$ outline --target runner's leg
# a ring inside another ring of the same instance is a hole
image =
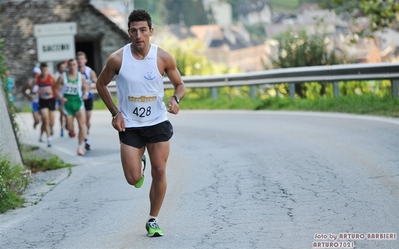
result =
[[[50,112],[48,108],[43,108],[39,110],[41,111],[40,112],[42,117],[42,122],[43,130],[46,134],[48,139],[49,138],[51,137],[50,123],[50,119],[49,115]]]
[[[125,177],[127,181],[130,185],[135,185],[140,179],[142,175],[142,163],[141,159],[143,154],[144,154],[145,149],[144,145],[142,148],[136,148],[122,143],[120,144],[121,154],[121,160]]]
[[[167,186],[166,173],[166,165],[169,154],[170,148],[170,141],[165,141],[167,142],[149,143],[147,144],[147,148],[151,163],[151,167],[152,181],[150,192],[150,215],[157,218],[162,205],[166,191]]]
[[[59,102],[58,109],[58,110],[60,114],[59,120],[60,122],[61,133],[60,134],[62,138],[64,135],[64,129],[65,125],[64,122],[65,118],[65,114],[63,112],[63,105],[60,103]]]
[[[32,110],[32,113],[34,121],[34,129],[36,129],[36,127],[40,122],[40,116],[39,111],[34,110],[33,112]]]
[[[55,114],[54,110],[50,110],[49,113],[49,123],[51,135],[53,135],[53,129],[55,121]]]
[[[87,132],[86,121],[86,119],[84,109],[81,109],[75,114],[78,124],[79,131],[78,136],[78,140],[79,146],[82,146]]]
[[[67,129],[69,133],[73,133],[74,132],[73,125],[74,117],[71,115],[65,115],[66,119],[66,129]]]
[[[90,121],[91,123],[91,119],[92,111],[86,111],[86,123],[87,129],[87,133],[88,135],[91,124]]]

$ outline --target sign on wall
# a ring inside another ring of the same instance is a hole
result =
[[[37,40],[37,47],[38,61],[41,62],[58,61],[70,59],[75,57],[75,43],[74,36],[77,32],[77,26],[75,22],[71,22],[67,23],[57,23],[34,25],[34,33]]]

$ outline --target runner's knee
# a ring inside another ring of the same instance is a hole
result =
[[[152,173],[152,177],[155,178],[159,178],[164,177],[166,173],[165,166],[158,167],[154,166],[152,166],[151,173]]]
[[[129,185],[133,185],[137,184],[141,177],[141,175],[126,174],[125,177]]]

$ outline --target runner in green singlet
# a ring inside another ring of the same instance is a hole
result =
[[[77,155],[84,155],[84,139],[86,135],[87,131],[85,113],[84,104],[83,100],[87,99],[88,88],[85,79],[77,69],[78,65],[76,59],[70,59],[68,62],[68,72],[64,72],[57,80],[56,91],[57,98],[62,102],[63,106],[63,111],[66,117],[67,128],[69,132],[73,132],[73,118],[76,117],[78,124],[79,128],[78,141],[78,146]]]

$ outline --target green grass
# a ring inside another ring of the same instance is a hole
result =
[[[298,6],[299,8],[299,0],[270,0],[268,1],[272,7],[274,11],[281,11],[290,12],[294,11]]]
[[[292,99],[287,97],[283,98],[277,97],[270,97],[262,100],[258,98],[252,99],[247,96],[241,97],[228,95],[225,93],[219,93],[218,100],[213,100],[210,96],[194,97],[190,97],[189,94],[181,101],[180,106],[181,110],[242,110],[277,110],[300,111],[336,112],[343,113],[359,114],[380,116],[393,117],[399,117],[399,98],[394,98],[387,96],[380,97],[372,94],[341,96],[337,98],[320,98],[312,100],[306,99]],[[107,109],[101,100],[98,100],[93,103],[96,110]],[[171,94],[167,93],[164,101],[167,102],[167,97]]]
[[[35,146],[21,145],[21,151],[25,166],[15,165],[12,163],[9,155],[4,155],[0,152],[0,213],[3,213],[11,209],[15,209],[24,206],[25,200],[22,196],[23,191],[26,189],[31,179],[31,174],[40,171],[53,170],[67,167],[71,168],[72,165],[61,161],[57,156],[39,150],[39,147]],[[54,183],[46,183],[49,185],[54,185]]]
[[[28,185],[30,178],[30,171],[24,167],[20,165],[14,165],[11,161],[9,155],[0,155],[0,213],[3,213],[11,209],[15,209],[24,205],[25,199],[21,197],[22,192],[25,190]]]
[[[228,90],[224,89],[219,91],[217,100],[213,100],[210,95],[210,90],[204,90],[195,92],[190,90],[180,104],[182,110],[186,109],[193,110],[206,109],[210,110],[221,109],[226,110],[230,109],[239,110],[276,110],[309,111],[336,112],[358,114],[363,114],[380,116],[399,117],[399,98],[392,98],[390,94],[380,97],[375,94],[367,93],[362,95],[352,94],[336,98],[330,97],[321,97],[313,100],[305,99],[293,99],[286,97],[265,97],[253,99],[249,98],[249,93],[241,89],[239,95],[232,90]],[[94,103],[93,110],[106,110],[107,108],[101,99],[97,99]],[[164,102],[166,102],[168,97],[172,94],[172,90],[166,90]],[[116,97],[113,96],[114,103],[117,103]],[[36,165],[40,162],[34,162],[32,164]],[[53,162],[60,163],[54,159]]]
[[[311,111],[332,112],[336,112],[358,114],[363,114],[381,116],[399,117],[399,99],[395,99],[389,96],[383,97],[371,96],[373,95],[363,96],[352,95],[350,96],[345,96],[337,98],[338,99],[331,98],[311,100],[303,99],[296,100],[288,99],[281,99],[276,101],[272,99],[265,100],[258,108],[258,110],[266,109],[273,110],[290,110]]]
[[[53,170],[68,167],[70,168],[72,165],[61,161],[58,157],[48,153],[36,153],[39,151],[39,147],[35,146],[21,145],[21,151],[25,166],[15,165],[11,162],[9,155],[4,155],[0,152],[0,213],[3,213],[11,209],[15,209],[23,206],[25,199],[21,196],[23,192],[27,187],[31,179],[31,174],[40,171]]]
[[[40,148],[36,146],[32,146],[24,145],[22,147],[22,154],[24,161],[25,166],[33,172],[52,170],[54,170],[64,168],[69,168],[73,166],[72,164],[65,163],[59,159],[59,157],[51,154],[45,153],[47,154],[42,154],[34,153]]]
[[[351,95],[349,96],[342,96],[338,98],[321,98],[313,100],[303,99],[279,98],[268,98],[264,100],[237,97],[229,98],[225,96],[219,96],[218,100],[212,100],[211,98],[199,99],[194,99],[184,98],[180,105],[181,109],[188,109],[192,110],[199,109],[221,109],[226,110],[230,109],[255,110],[278,110],[301,111],[339,112],[342,113],[363,114],[380,116],[399,117],[399,98],[393,98],[389,96],[381,97],[373,95],[365,95],[361,96],[357,95]]]

